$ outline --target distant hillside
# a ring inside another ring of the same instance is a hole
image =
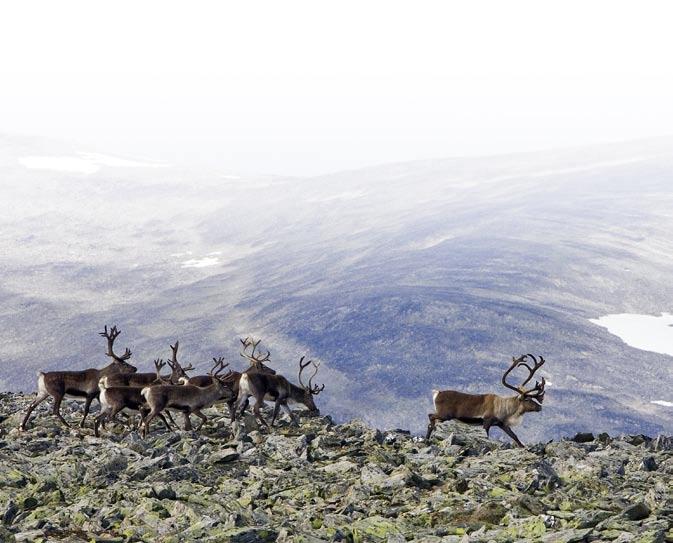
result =
[[[543,415],[528,417],[521,432],[525,439],[551,438],[581,429],[634,433],[673,432],[672,409],[651,401],[672,401],[673,363],[670,357],[633,349],[588,319],[615,312],[657,313],[671,309],[673,265],[673,140],[661,140],[510,156],[401,163],[307,179],[253,178],[137,162],[122,163],[61,144],[8,138],[0,140],[0,162],[5,210],[0,217],[0,328],[1,388],[32,391],[37,369],[98,367],[106,362],[98,331],[105,323],[117,323],[124,332],[118,341],[133,348],[135,361],[148,370],[154,357],[169,355],[168,343],[180,338],[185,360],[205,369],[212,356],[224,355],[238,368],[238,337],[253,334],[263,338],[277,368],[292,378],[300,355],[323,361],[320,378],[328,384],[318,402],[339,420],[362,416],[377,426],[423,429],[430,406],[430,389],[441,387],[505,392],[498,382],[511,356],[529,352],[546,356],[545,375],[550,383]],[[64,156],[85,160],[88,173],[27,168],[25,156]]]

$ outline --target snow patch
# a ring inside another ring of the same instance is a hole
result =
[[[639,349],[673,356],[673,314],[667,313],[662,313],[658,316],[652,315],[630,314],[625,313],[604,316],[597,319],[590,319],[591,322],[607,329],[610,333],[619,337],[628,345]]]
[[[673,407],[673,402],[670,402],[662,400],[656,400],[649,402],[652,404],[654,404],[666,407]]]
[[[207,256],[199,259],[192,259],[182,262],[181,268],[201,268],[205,267],[214,266],[220,264],[219,258]]]

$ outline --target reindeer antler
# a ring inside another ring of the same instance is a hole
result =
[[[320,363],[316,363],[311,360],[304,362],[305,356],[302,356],[299,362],[300,369],[299,370],[298,379],[301,386],[307,390],[312,394],[316,395],[323,391],[325,387],[325,383],[321,387],[312,384],[312,380],[316,375],[320,367]],[[312,364],[315,369],[311,376],[309,378],[308,385],[305,385],[302,380],[302,374],[305,368],[307,367]]]
[[[529,375],[527,379],[520,385],[520,388],[523,389],[527,383],[531,380],[536,372],[544,365],[545,361],[541,355],[538,360],[535,356],[531,354],[527,354],[524,358],[530,357],[533,361],[533,367],[531,367],[523,361],[518,366],[523,366],[529,371]],[[522,393],[525,395],[537,389],[539,384],[536,381],[536,386],[529,390]],[[544,377],[543,380],[544,383]]]
[[[109,331],[107,325],[104,326],[104,331],[98,334],[106,338],[107,338],[108,349],[106,355],[113,358],[118,361],[123,362],[127,360],[131,357],[132,353],[128,347],[122,356],[119,356],[114,353],[113,348],[114,343],[117,337],[120,335],[121,331],[117,329],[116,325],[112,326]]]
[[[163,361],[163,359],[156,359],[152,362],[154,362],[155,369],[157,378],[157,380],[164,382],[168,381],[167,380],[161,376],[161,370],[166,366],[166,362]]]
[[[181,377],[188,378],[186,372],[195,369],[191,363],[187,366],[182,366],[179,362],[177,358],[177,354],[179,347],[179,342],[177,339],[174,346],[169,344],[172,352],[172,359],[167,362],[172,371],[171,378],[172,382],[176,382]]]
[[[168,361],[168,364],[171,369],[175,369],[177,364],[178,364],[177,358],[177,354],[179,347],[179,342],[180,341],[176,340],[175,345],[169,345],[172,352],[172,357],[170,361]]]
[[[247,337],[243,339],[238,340],[242,343],[244,349],[239,355],[245,358],[253,365],[257,366],[261,364],[270,360],[270,351],[267,350],[267,353],[265,355],[261,356],[255,354],[255,350],[260,343],[261,339],[254,341],[251,337]],[[252,346],[252,350],[248,355],[247,349]]]
[[[523,387],[532,379],[535,374],[545,362],[544,358],[540,355],[539,360],[532,354],[526,354],[516,358],[512,357],[512,363],[502,377],[502,384],[507,387],[517,392],[521,398],[528,397],[534,398],[541,402],[543,402],[545,381],[544,376],[541,382],[536,382],[536,386],[528,390]],[[529,374],[520,386],[514,386],[506,382],[508,374],[515,369],[523,366],[528,370]],[[526,361],[529,356],[533,361],[533,367],[529,366]]]
[[[218,358],[213,357],[214,364],[212,368],[208,374],[212,377],[219,377],[219,375],[225,368],[229,366],[229,363],[224,364],[224,357],[216,357]],[[231,373],[231,370],[228,372]]]

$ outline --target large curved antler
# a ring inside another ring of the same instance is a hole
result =
[[[521,394],[521,388],[510,384],[506,380],[508,375],[517,367],[522,364],[526,357],[526,355],[523,355],[517,358],[512,356],[512,363],[503,375],[502,379],[502,383],[504,386],[513,390],[519,394]]]
[[[533,367],[531,367],[523,361],[518,366],[524,366],[529,372],[529,376],[520,386],[523,395],[528,395],[533,392],[539,389],[540,385],[536,380],[536,386],[528,390],[529,391],[524,390],[525,385],[532,379],[535,374],[545,362],[544,358],[540,355],[539,360],[532,354],[527,354],[524,358],[530,357],[533,361]],[[542,377],[542,384],[541,386],[543,390],[545,381]]]
[[[540,355],[539,360],[532,354],[526,354],[516,358],[512,357],[512,363],[502,377],[502,384],[507,387],[517,392],[521,398],[528,397],[534,398],[541,402],[543,402],[545,381],[544,376],[541,382],[537,382],[533,388],[526,390],[525,385],[529,383],[535,374],[545,362],[544,358]],[[509,373],[519,367],[524,367],[528,370],[529,374],[522,384],[518,386],[510,385],[506,380]],[[534,365],[530,366],[526,361],[529,356],[532,360]]]
[[[267,350],[266,354],[262,356],[255,354],[255,351],[261,341],[261,339],[254,341],[254,339],[250,337],[246,337],[245,339],[239,339],[243,346],[243,351],[239,354],[250,362],[251,365],[260,367],[259,366],[266,362],[270,360],[270,351]],[[252,347],[252,350],[249,354],[247,351],[249,347]]]
[[[320,366],[320,363],[316,363],[311,360],[303,363],[305,356],[302,356],[299,362],[300,369],[298,376],[299,382],[301,386],[312,394],[316,395],[323,391],[325,387],[325,383],[321,387],[312,384],[312,380],[316,375]],[[302,374],[305,368],[310,365],[314,366],[315,370],[309,378],[308,385],[305,385],[302,380]]]
[[[112,326],[109,332],[106,324],[104,327],[104,331],[99,333],[99,334],[107,339],[108,347],[106,355],[115,359],[120,362],[124,362],[130,358],[132,353],[128,347],[126,349],[123,355],[119,356],[114,353],[113,348],[114,342],[121,332],[116,325]]]
[[[212,368],[208,374],[213,377],[219,377],[222,371],[230,365],[224,362],[224,357],[216,357],[218,358],[213,357],[214,364]],[[228,371],[231,373],[231,370]]]

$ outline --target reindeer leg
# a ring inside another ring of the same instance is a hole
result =
[[[28,409],[26,414],[20,426],[20,430],[26,430],[26,426],[31,415],[33,411],[36,407],[47,399],[50,395],[47,391],[42,391],[37,393],[38,394],[35,400],[31,404]]]
[[[153,407],[145,418],[141,423],[142,428],[143,426],[142,435],[144,437],[146,437],[150,422],[160,413],[161,409],[157,407]]]
[[[299,426],[299,422],[298,418],[289,407],[285,402],[281,404],[283,408],[286,412],[294,425]]]
[[[54,400],[53,413],[66,427],[70,427],[68,423],[60,413],[60,406],[63,399],[63,395],[57,395],[59,396],[54,396]]]
[[[242,416],[243,414],[249,406],[249,398],[246,397],[245,399],[241,400],[238,401],[238,406],[234,408],[231,421],[233,422],[237,417],[238,416]]]
[[[438,416],[433,413],[429,413],[428,416],[430,422],[429,423],[426,436],[426,440],[430,439],[431,434],[434,430],[436,425],[437,420],[440,420]]]
[[[102,427],[105,428],[105,424],[107,419],[109,415],[109,410],[105,410],[100,413],[94,420],[94,433],[96,437],[100,437],[99,434],[99,427],[102,423]]]
[[[189,431],[193,430],[193,429],[190,418],[190,413],[187,412],[183,412],[184,425],[184,429],[185,431]]]
[[[491,426],[496,422],[496,420],[491,418],[484,419],[483,426],[485,430],[487,437],[490,437],[489,434]]]
[[[506,434],[512,438],[519,447],[524,448],[526,447],[523,444],[511,429],[510,427],[503,423],[502,422],[499,426]]]
[[[166,410],[166,416],[170,422],[170,423],[176,427],[178,427],[178,426],[175,422],[171,414],[170,410]],[[169,430],[172,431],[172,430],[169,426]]]
[[[266,428],[270,430],[270,428],[268,424],[262,415],[260,409],[263,404],[263,401],[256,401],[253,411],[255,416]]]
[[[277,398],[275,402],[272,420],[271,421],[271,426],[272,428],[276,419],[280,409],[281,403],[280,399]]]
[[[156,415],[162,420],[166,427],[168,432],[172,432],[173,431],[172,427],[168,424],[168,422],[161,412],[160,414]],[[167,413],[168,415],[168,410]]]
[[[232,413],[232,423],[237,417],[237,410],[239,415],[242,415],[245,409],[249,404],[247,397],[239,396],[237,400],[238,405],[234,409]]]
[[[85,422],[86,419],[89,412],[90,406],[95,396],[87,396],[85,401],[84,410],[84,415],[80,424],[80,428],[84,428]]]
[[[203,420],[201,422],[196,429],[198,432],[207,421],[207,417],[198,409],[194,409],[191,413],[197,416]]]
[[[236,398],[233,398],[227,402],[227,404],[230,416],[230,423],[234,422],[236,418]]]

